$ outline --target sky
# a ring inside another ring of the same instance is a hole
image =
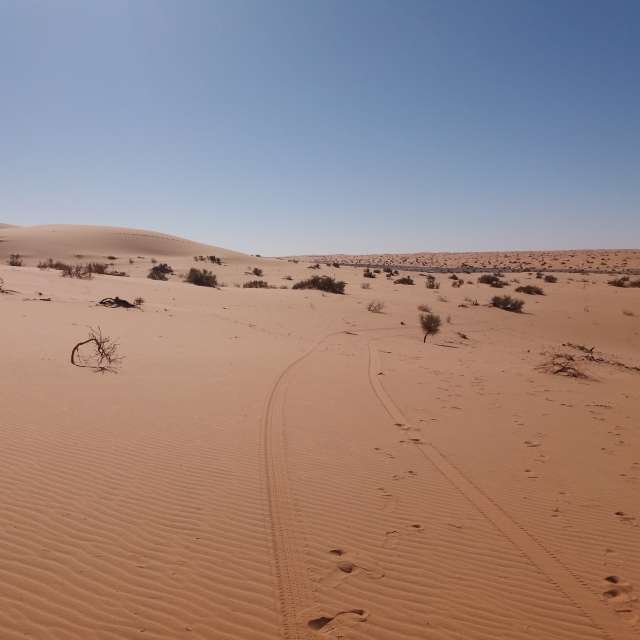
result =
[[[640,247],[640,2],[611,0],[174,0],[0,0],[0,222],[24,225],[60,223],[104,224],[157,230],[237,250],[268,255],[428,251]]]

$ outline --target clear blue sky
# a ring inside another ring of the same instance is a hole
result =
[[[236,249],[265,254],[530,248],[640,247],[640,1],[536,0],[383,0],[129,0],[0,0],[0,222],[19,224],[66,223],[112,224],[156,229]]]

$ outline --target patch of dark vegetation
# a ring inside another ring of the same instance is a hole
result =
[[[217,287],[217,276],[207,269],[199,269],[192,267],[189,271],[185,278],[186,282],[199,286],[212,287]]]
[[[160,280],[164,281],[168,280],[168,276],[174,273],[173,268],[164,262],[159,264],[155,264],[150,270],[147,277],[153,280]]]
[[[87,269],[86,265],[79,264],[73,265],[68,264],[64,264],[61,269],[61,273],[62,277],[81,279],[92,279],[92,272]]]
[[[523,293],[530,295],[544,295],[544,292],[542,288],[534,285],[523,285],[525,286],[520,286],[515,289],[516,292]]]
[[[263,280],[254,280],[246,282],[241,286],[244,288],[269,288],[269,286],[267,282]]]
[[[370,268],[366,268],[363,273],[363,277],[368,278],[376,278],[376,274],[373,272],[368,269]]]
[[[557,283],[558,280],[556,276],[549,274],[548,274],[544,276],[544,281],[548,283]]]
[[[309,266],[308,268],[311,269],[320,269],[321,267],[319,263],[315,263],[315,264]]]
[[[493,274],[487,273],[482,275],[478,278],[478,282],[483,284],[487,284],[495,288],[501,288],[507,286],[508,284],[506,281],[502,280],[498,274]]]
[[[11,254],[8,260],[7,259],[7,264],[10,266],[18,267],[22,267],[24,263],[21,254]]]
[[[258,278],[263,276],[263,270],[260,268],[256,267],[252,269],[251,273]]]
[[[415,283],[412,277],[410,276],[405,276],[394,280],[394,284],[410,285],[414,285]]]
[[[421,327],[424,333],[424,338],[423,343],[426,342],[427,337],[438,333],[441,325],[441,320],[440,316],[431,312],[424,313],[421,313],[419,317]]]
[[[312,276],[311,278],[297,282],[293,285],[292,289],[314,289],[337,294],[344,294],[344,290],[346,285],[345,281],[338,281],[329,276]]]
[[[502,296],[494,296],[491,301],[491,306],[515,313],[521,313],[524,306],[524,301],[516,298],[512,298],[512,297],[508,295]]]

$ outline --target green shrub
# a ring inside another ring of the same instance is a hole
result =
[[[292,289],[314,289],[339,294],[344,294],[344,290],[346,285],[345,281],[337,281],[333,278],[329,276],[312,276],[311,278],[297,282],[293,285]]]
[[[185,278],[186,282],[193,284],[197,286],[213,287],[217,287],[217,276],[207,269],[199,269],[192,267]]]
[[[494,296],[491,301],[491,306],[493,306],[511,312],[520,313],[525,304],[523,300],[517,299],[512,297],[508,295],[502,296]]]

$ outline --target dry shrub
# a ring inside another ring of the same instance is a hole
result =
[[[164,281],[168,280],[168,275],[173,274],[173,269],[169,265],[165,263],[155,264],[150,270],[147,277],[153,280],[160,280]]]
[[[524,301],[519,299],[513,298],[510,296],[507,295],[503,296],[494,296],[491,301],[491,306],[492,306],[508,311],[516,313],[521,313],[522,309],[524,306]]]
[[[384,302],[377,300],[373,300],[367,305],[367,309],[369,312],[376,313],[382,313],[383,310],[385,305]]]
[[[421,313],[419,317],[421,326],[424,333],[424,338],[423,342],[426,342],[426,339],[428,336],[437,334],[440,328],[441,324],[441,319],[439,315],[432,313]]]
[[[554,352],[538,367],[542,371],[556,375],[561,375],[574,378],[587,378],[587,376],[579,367],[577,360],[572,354],[565,352]]]
[[[244,288],[269,288],[269,286],[267,282],[263,280],[254,280],[246,282],[241,286]]]
[[[89,328],[89,338],[78,343],[72,348],[70,359],[72,365],[80,367],[90,368],[97,372],[103,373],[107,372],[116,373],[123,359],[123,357],[118,354],[119,344],[109,337],[102,334],[100,327],[95,328],[97,329]]]
[[[293,285],[292,289],[314,289],[339,294],[344,294],[344,290],[346,285],[345,281],[337,281],[333,278],[329,276],[312,276],[311,278],[297,282]]]
[[[524,293],[530,295],[544,295],[544,292],[542,288],[534,285],[523,285],[525,286],[520,286],[515,289],[516,292]]]
[[[185,278],[186,282],[193,284],[197,286],[213,287],[217,287],[217,276],[207,269],[197,269],[192,267]]]
[[[412,277],[407,275],[408,276],[401,277],[395,280],[394,279],[394,284],[411,285],[415,285],[414,281]]]

